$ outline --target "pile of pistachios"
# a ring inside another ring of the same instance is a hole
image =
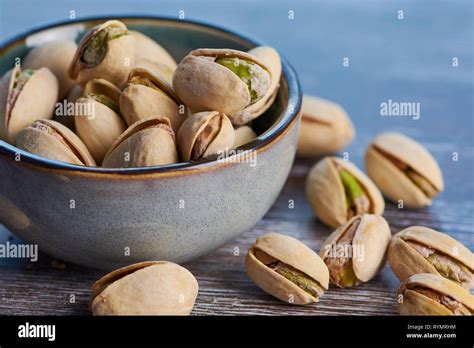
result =
[[[171,56],[160,44],[141,33],[129,30],[121,21],[110,20],[91,29],[84,35],[78,45],[68,41],[54,41],[32,49],[23,61],[5,74],[0,83],[0,138],[28,152],[51,159],[79,165],[115,168],[159,166],[184,161],[194,161],[214,155],[225,155],[231,150],[251,141],[257,136],[251,123],[271,106],[277,95],[281,73],[281,62],[278,52],[269,46],[257,47],[247,52],[230,49],[197,49],[190,52],[178,65]]]

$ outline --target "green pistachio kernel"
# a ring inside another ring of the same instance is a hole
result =
[[[352,260],[349,260],[344,266],[341,270],[339,277],[340,277],[339,282],[338,282],[341,286],[346,287],[350,287],[358,284],[358,280],[354,272],[352,264]]]
[[[91,37],[87,43],[83,51],[81,59],[87,66],[92,67],[96,65],[101,62],[105,55],[107,51],[107,44],[108,42],[119,38],[125,35],[128,35],[128,31],[120,28],[108,27],[101,30]]]
[[[86,97],[91,98],[100,103],[108,107],[114,111],[114,112],[118,113],[120,112],[119,109],[118,105],[109,97],[105,95],[100,94],[88,93],[86,96]]]
[[[449,257],[444,255],[433,253],[426,258],[436,269],[441,275],[457,283],[462,286],[470,281],[470,271],[463,265]]]
[[[321,296],[323,292],[323,290],[319,284],[314,280],[305,274],[284,263],[278,261],[274,263],[267,266],[271,268],[276,272],[284,277],[293,283],[306,292],[317,298]]]
[[[364,191],[356,179],[349,172],[345,170],[340,170],[340,176],[345,190],[347,203],[348,207],[360,197],[365,195]]]
[[[251,103],[254,103],[263,97],[267,91],[270,85],[270,77],[267,71],[265,70],[257,64],[243,59],[237,58],[222,57],[216,59],[215,62],[229,69],[234,73],[247,85],[251,99]]]

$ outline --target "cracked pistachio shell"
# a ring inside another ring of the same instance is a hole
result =
[[[95,161],[82,141],[69,129],[58,122],[51,120],[37,120],[31,125],[25,128],[19,132],[16,141],[16,146],[28,152],[54,160],[80,165],[91,166],[96,166]]]
[[[77,46],[75,42],[63,40],[65,41],[52,41],[32,49],[23,60],[23,69],[39,69],[43,67],[49,68],[58,80],[59,88],[58,100],[65,98],[74,85],[74,82],[67,75],[67,69],[74,56]]]
[[[155,62],[166,66],[173,71],[176,69],[177,65],[176,61],[172,57],[165,48],[163,48],[160,44],[149,37],[139,32],[133,30],[129,30],[130,34],[135,38],[135,61],[137,62],[143,59],[151,59]]]
[[[140,120],[151,118],[158,115],[169,119],[174,132],[177,132],[187,115],[187,113],[185,109],[171,87],[161,75],[157,72],[142,66],[139,66],[132,69],[128,78],[128,82],[121,94],[119,103],[122,114],[128,125],[130,125]],[[151,87],[146,85],[132,82],[136,79],[145,79],[155,87]]]
[[[248,51],[248,53],[260,59],[268,68],[271,73],[271,82],[270,87],[263,98],[251,105],[250,105],[241,111],[233,115],[229,115],[231,122],[236,126],[240,126],[248,123],[263,114],[272,105],[276,98],[280,84],[281,73],[282,69],[280,55],[274,48],[267,46],[258,46]]]
[[[295,238],[285,235],[274,233],[270,233],[258,238],[253,245],[249,248],[245,261],[245,265],[247,273],[252,280],[264,291],[273,296],[283,301],[296,304],[306,304],[318,302],[319,298],[314,296],[263,263],[261,259],[257,258],[256,254],[260,251],[266,254],[275,260],[289,266],[315,281],[322,289],[327,290],[329,285],[329,274],[326,266],[317,253]]]
[[[368,282],[376,276],[385,264],[385,258],[391,235],[390,227],[385,219],[381,215],[364,214],[352,218],[345,224],[334,231],[326,240],[321,248],[320,255],[324,262],[328,259],[333,257],[337,258],[347,256],[351,261],[352,271],[357,279],[356,284]],[[338,242],[352,225],[357,220],[359,223],[356,229],[351,243],[352,247],[352,254],[348,255],[339,255]],[[333,281],[334,277],[333,272],[338,271],[328,266],[331,282],[340,287],[344,286]]]
[[[356,179],[369,201],[368,211],[362,213],[376,214],[380,215],[383,213],[385,206],[383,198],[380,192],[371,180],[352,163],[336,157],[325,157],[315,164],[311,170],[306,180],[306,196],[316,215],[322,222],[331,227],[336,228],[346,223],[353,216],[349,216],[348,211],[346,193],[341,177],[337,168],[339,166],[344,170],[350,173],[351,176]]]
[[[235,138],[235,132],[229,119],[225,114],[215,111],[206,111],[190,115],[183,123],[178,133],[178,146],[182,161],[196,160],[220,153],[233,147]]]
[[[234,148],[236,148],[242,145],[246,144],[256,138],[257,136],[256,134],[250,126],[240,126],[242,127],[235,128],[235,133]]]
[[[103,78],[120,87],[126,80],[131,68],[134,64],[135,60],[135,39],[131,34],[126,34],[117,38],[111,39],[107,36],[104,43],[90,53],[95,59],[88,63],[84,59],[84,54],[88,45],[104,31],[113,30],[127,32],[127,27],[121,22],[116,20],[112,20],[106,22],[91,29],[86,33],[80,42],[73,59],[68,68],[68,76],[75,81],[75,83],[83,86],[90,80],[96,78]]]
[[[297,151],[297,155],[303,157],[314,157],[336,153],[344,148],[352,141],[355,136],[355,129],[348,115],[344,109],[336,103],[320,98],[315,97],[308,95],[303,95],[302,116],[299,129]]]
[[[128,127],[126,131],[119,136],[111,146],[104,158],[103,167],[116,168],[145,167],[164,165],[178,162],[178,156],[176,148],[175,136],[168,119],[164,117],[157,117],[151,119],[141,120]]]
[[[78,114],[74,116],[76,134],[81,138],[98,164],[102,163],[106,153],[115,140],[127,129],[126,124],[118,112],[120,90],[114,85],[108,81],[103,79],[93,79],[88,82],[85,87],[84,96],[76,101],[76,107]],[[100,102],[90,95],[92,94],[100,98],[111,98],[106,102]]]
[[[92,285],[93,297],[91,304],[91,309],[94,315],[188,315],[193,308],[198,292],[198,283],[194,276],[186,269],[174,263],[163,261],[149,261],[135,264],[118,269],[108,274]]]
[[[467,268],[471,274],[471,281],[465,284],[466,288],[474,287],[474,280],[472,276],[474,272],[474,257],[471,251],[458,241],[445,234],[426,227],[418,226],[413,226],[405,229],[394,235],[390,244],[388,252],[388,259],[391,269],[402,282],[412,275],[420,273],[430,273],[442,275],[425,257],[407,242],[413,242],[426,248],[427,255],[433,250],[438,254],[449,257],[457,263]],[[454,268],[459,271],[459,267]]]
[[[247,85],[238,75],[228,68],[215,62],[218,58],[237,58],[255,64],[259,67],[258,71],[254,71],[259,78],[253,78],[249,81],[255,81],[255,86],[261,94],[260,98],[265,96],[264,90],[267,91],[270,87],[271,79],[269,70],[261,60],[254,56],[245,52],[229,49],[197,49],[189,53],[179,64],[173,76],[173,85],[178,96],[193,112],[197,112],[209,110],[214,110],[228,114],[234,114],[242,110],[251,104],[251,94]]]
[[[438,275],[421,273],[411,276],[401,285],[397,292],[399,299],[398,303],[399,313],[402,315],[454,315],[453,311],[441,303],[421,293],[418,289],[423,288],[438,295],[450,297],[450,302],[461,304],[472,314],[474,313],[474,296],[470,294],[467,290],[456,284]]]
[[[13,144],[19,131],[31,124],[35,120],[52,118],[55,105],[58,95],[58,83],[56,78],[52,72],[47,68],[42,68],[34,72],[28,79],[17,95],[14,88],[16,76],[22,73],[22,69],[17,66],[6,73],[2,78],[0,82],[0,139]]]
[[[368,174],[384,194],[391,200],[395,202],[402,200],[405,206],[416,208],[430,205],[433,197],[444,189],[444,183],[442,173],[438,164],[432,156],[423,146],[412,139],[400,133],[391,132],[378,135],[372,142],[368,148],[365,155],[365,164]],[[418,186],[410,179],[408,175],[395,164],[396,162],[414,171],[423,177],[432,187],[435,194],[430,197]]]

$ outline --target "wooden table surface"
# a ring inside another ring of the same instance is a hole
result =
[[[365,1],[356,5],[349,2],[309,2],[305,1],[277,2],[270,8],[263,2],[247,2],[235,12],[236,2],[212,2],[212,11],[204,12],[200,3],[182,2],[178,6],[168,0],[159,9],[150,2],[143,3],[140,12],[177,16],[180,8],[185,9],[190,18],[202,19],[255,35],[279,49],[297,69],[305,92],[335,100],[347,109],[357,129],[357,138],[346,150],[354,163],[363,168],[363,156],[366,146],[378,132],[390,130],[400,131],[420,141],[434,154],[444,173],[446,188],[430,208],[416,210],[400,209],[388,202],[384,215],[394,233],[407,226],[424,225],[448,233],[472,249],[474,245],[474,198],[473,95],[473,7],[469,1],[447,3],[431,1],[414,4],[408,1],[394,2]],[[373,281],[351,289],[330,288],[318,304],[303,307],[284,304],[264,293],[250,281],[245,272],[243,262],[247,249],[258,236],[268,232],[278,232],[296,237],[318,252],[331,230],[315,219],[304,197],[305,177],[316,159],[297,159],[281,194],[269,212],[255,227],[208,255],[185,265],[197,278],[201,287],[192,315],[260,314],[265,315],[375,315],[396,315],[395,292],[399,284],[387,265]],[[0,314],[45,314],[53,315],[74,314],[89,315],[90,286],[103,272],[54,261],[42,253],[37,263],[0,259]],[[0,5],[2,37],[47,20],[59,19],[70,11],[63,1],[52,1],[48,11],[34,11],[35,1],[18,2],[7,0]],[[418,120],[408,117],[384,117],[380,115],[380,103],[389,101],[420,102],[422,115]],[[108,13],[107,5],[96,2],[73,3],[79,15]],[[14,23],[5,15],[19,6],[29,6],[22,23]],[[115,2],[116,13],[131,12],[131,3],[122,0]],[[0,243],[16,239],[0,225]],[[404,10],[404,19],[398,19],[399,10]],[[294,14],[294,20],[287,19],[290,9]],[[343,66],[344,57],[349,58],[349,66]],[[289,207],[289,200],[294,200],[294,208]],[[453,58],[457,58],[458,66],[453,66]],[[457,153],[458,161],[452,160]]]

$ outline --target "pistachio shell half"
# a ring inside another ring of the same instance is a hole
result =
[[[223,113],[214,111],[210,112],[204,112],[196,113],[188,117],[183,123],[178,133],[178,146],[182,161],[196,160],[221,153],[233,147],[235,138],[235,133],[231,123],[227,116]]]
[[[173,71],[178,67],[176,62],[166,49],[162,47],[159,43],[147,36],[137,31],[129,30],[130,34],[135,38],[135,61],[137,62],[143,59],[151,60],[158,64],[162,64],[167,67]]]
[[[60,100],[67,96],[67,95],[75,83],[67,76],[67,69],[74,56],[77,46],[75,42],[63,40],[65,41],[52,41],[32,49],[23,60],[23,69],[38,69],[45,67],[49,69],[54,74],[58,81],[59,87],[58,99]]]
[[[317,302],[329,285],[329,275],[327,267],[318,255],[303,243],[292,237],[275,233],[270,233],[258,238],[248,251],[245,261],[246,270],[248,275],[262,290],[283,301],[296,304],[307,304]]]
[[[365,155],[365,164],[369,175],[384,194],[390,199],[395,202],[402,200],[406,206],[415,208],[430,205],[434,197],[445,188],[442,174],[438,164],[432,156],[423,146],[412,139],[400,133],[383,133],[375,138],[372,143],[368,148]]]
[[[129,126],[139,120],[151,118],[157,115],[168,118],[170,120],[173,131],[177,132],[187,115],[186,109],[183,106],[180,113],[180,106],[182,104],[170,85],[157,72],[145,67],[137,66],[130,71],[127,84],[123,90],[119,100],[121,113]]]
[[[403,281],[412,275],[419,273],[431,273],[440,275],[468,289],[474,286],[474,257],[470,250],[453,238],[445,234],[426,227],[418,226],[413,226],[405,229],[396,234],[391,241],[388,253],[388,259],[392,270],[399,279]]]
[[[58,122],[51,120],[37,120],[30,125],[19,132],[16,141],[16,146],[28,152],[54,160],[80,165],[95,166],[96,164],[93,158],[84,144],[72,131]]]
[[[148,261],[127,266],[111,272],[93,284],[93,298],[91,304],[91,309],[94,315],[188,315],[193,308],[198,292],[198,284],[195,278],[188,270],[174,263],[162,261]]]
[[[350,287],[370,280],[376,276],[383,266],[385,262],[385,254],[390,241],[391,234],[389,226],[385,219],[378,215],[363,214],[352,218],[347,223],[340,227],[331,234],[324,243],[320,252],[320,256],[326,264],[329,270],[331,282],[339,287]]]
[[[214,110],[228,114],[233,114],[262,99],[266,95],[271,84],[271,78],[269,70],[258,58],[248,53],[229,49],[199,49],[190,52],[180,63],[173,76],[173,85],[178,96],[194,112]]]
[[[164,117],[158,117],[139,121],[130,126],[126,131],[119,136],[111,146],[104,158],[103,167],[118,168],[143,167],[155,166],[174,163],[178,163],[178,157],[175,140],[175,136],[168,119]]]
[[[120,115],[118,106],[120,94],[120,90],[107,80],[101,79],[92,79],[85,85],[84,96],[76,101],[76,109],[78,112],[75,116],[75,129],[77,134],[85,144],[98,164],[102,163],[105,155],[112,144],[127,128],[125,123]]]
[[[256,133],[253,130],[250,126],[240,126],[242,127],[235,128],[235,135],[234,148],[236,148],[249,142],[257,137]]]
[[[346,111],[339,105],[328,100],[307,95],[303,95],[302,116],[299,130],[297,150],[297,155],[303,157],[314,157],[336,153],[348,145],[353,139],[355,135],[355,129]]]
[[[356,215],[360,215],[365,213],[374,214],[382,214],[385,206],[381,193],[368,177],[349,161],[345,161],[336,157],[325,157],[315,164],[311,170],[306,180],[306,196],[318,218],[327,225],[336,228],[344,224],[351,218]]]
[[[135,61],[135,38],[129,34],[127,27],[121,22],[116,20],[112,20],[104,23],[93,28],[86,33],[80,42],[73,59],[70,64],[68,70],[68,76],[78,84],[83,85],[93,78],[103,78],[111,82],[117,86],[121,86],[126,80],[130,70]]]
[[[42,68],[38,70],[27,69],[22,71],[18,66],[5,73],[0,82],[0,139],[4,140],[13,144],[17,134],[20,130],[26,127],[36,120],[43,119],[50,119],[53,115],[54,108],[58,95],[58,81],[52,72],[47,68]]]
[[[399,310],[400,314],[405,315],[465,315],[470,316],[474,314],[474,297],[467,290],[456,284],[436,274],[422,274],[411,275],[400,287],[397,293],[400,298],[398,302]]]
[[[281,65],[281,61],[279,53],[273,48],[268,46],[258,46],[248,51],[248,53],[260,59],[268,68],[271,73],[271,83],[265,95],[261,99],[235,114],[229,116],[232,123],[236,126],[244,125],[255,119],[264,113],[273,103],[278,93],[280,82],[282,68]]]

